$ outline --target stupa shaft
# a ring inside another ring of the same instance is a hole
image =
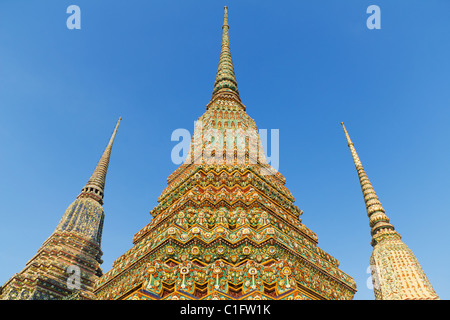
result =
[[[358,175],[365,203],[371,229],[373,251],[370,260],[372,279],[374,289],[375,299],[380,300],[398,300],[421,299],[439,299],[431,285],[418,261],[413,253],[401,239],[401,237],[390,222],[367,176],[354,146],[345,127],[344,123],[341,123],[347,140]]]
[[[11,300],[52,300],[70,297],[78,299],[97,299],[93,293],[95,281],[103,274],[100,266],[102,262],[101,240],[104,218],[104,212],[102,208],[106,175],[109,163],[113,143],[121,119],[119,119],[112,136],[90,179],[76,200],[68,207],[52,235],[43,243],[36,255],[29,260],[24,268],[20,273],[16,274],[1,287],[0,298]]]
[[[264,155],[256,125],[246,112],[240,98],[229,47],[229,26],[227,8],[225,8],[220,59],[212,96],[205,113],[198,119],[191,144],[190,153],[185,162],[168,177],[168,184],[158,199],[158,204],[150,213],[154,218],[133,237],[133,247],[115,261],[112,268],[97,282],[95,292],[99,299],[147,299],[151,300],[186,299],[351,299],[356,291],[355,281],[338,268],[339,262],[317,246],[318,239],[315,233],[302,224],[300,218],[302,211],[293,204],[294,198],[285,185],[285,178],[268,164]]]

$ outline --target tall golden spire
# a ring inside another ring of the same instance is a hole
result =
[[[120,122],[123,119],[120,117],[116,125],[112,135],[108,144],[95,169],[92,175],[82,190],[80,194],[77,198],[89,197],[97,200],[102,206],[103,202],[106,176],[109,164],[111,152],[113,144]]]
[[[373,251],[370,260],[370,264],[375,297],[378,300],[398,300],[421,299],[439,299],[414,254],[402,240],[400,235],[394,230],[394,226],[390,223],[380,202],[366,174],[343,122],[341,122],[353,159],[358,175],[365,202],[371,230]]]
[[[229,37],[228,29],[229,31],[227,8],[225,5],[224,10],[224,20],[222,28],[223,30],[221,51],[216,79],[215,80],[212,99],[217,95],[222,92],[233,93],[235,97],[240,101],[239,92],[237,86],[230,50]]]
[[[15,274],[0,290],[0,299],[41,300],[51,300],[63,298],[73,294],[81,299],[97,299],[93,293],[93,286],[102,274],[101,264],[102,260],[101,242],[103,226],[105,215],[102,207],[106,175],[109,163],[112,147],[121,118],[119,118],[110,140],[91,177],[75,201],[68,206],[55,230],[30,260],[19,274]],[[77,277],[79,286],[71,286],[70,275],[76,268],[80,269]]]
[[[400,236],[395,230],[394,226],[389,222],[389,218],[385,215],[385,211],[380,202],[368,177],[365,172],[361,162],[356,151],[347,131],[343,122],[341,122],[354,162],[357,171],[361,186],[371,229],[372,241],[372,245],[376,245],[377,233],[390,234],[400,237]]]

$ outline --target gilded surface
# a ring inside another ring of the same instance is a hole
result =
[[[68,207],[52,235],[43,243],[36,255],[29,260],[25,267],[20,273],[16,274],[1,287],[0,294],[0,299],[11,300],[52,300],[68,298],[75,299],[95,299],[93,292],[95,281],[103,274],[100,266],[102,262],[101,239],[104,219],[103,202],[106,175],[109,163],[113,143],[121,119],[119,119],[109,142],[92,175],[75,201]],[[75,267],[80,269],[79,280],[79,289],[68,286],[69,277],[73,275],[70,271]]]
[[[353,158],[360,182],[362,190],[371,229],[373,251],[370,260],[372,279],[374,289],[375,299],[380,300],[436,299],[440,299],[439,298],[432,287],[414,254],[401,239],[401,237],[390,222],[365,172],[347,131],[343,123],[341,123]]]
[[[154,218],[133,237],[133,247],[115,261],[112,268],[97,281],[95,292],[99,299],[237,299],[352,299],[356,291],[355,281],[338,268],[339,262],[317,246],[318,237],[299,220],[302,212],[294,203],[294,198],[285,186],[285,178],[266,163],[255,121],[247,114],[239,96],[230,53],[227,15],[225,11],[221,55],[212,97],[205,113],[198,119],[187,159],[167,180],[168,184],[158,199],[159,204],[150,212]]]

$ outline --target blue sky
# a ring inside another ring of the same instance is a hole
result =
[[[449,250],[450,140],[450,41],[449,1],[338,1],[199,1],[21,1],[3,0],[0,4],[0,219],[0,284],[4,283],[15,273],[20,271],[54,230],[66,208],[76,197],[90,176],[107,143],[119,116],[123,117],[114,146],[106,184],[104,209],[106,214],[102,244],[105,271],[110,269],[113,261],[132,246],[132,236],[150,221],[149,211],[155,206],[169,174],[177,168],[169,156],[176,142],[169,140],[174,129],[185,128],[192,132],[194,121],[204,112],[211,95],[219,56],[224,4],[229,7],[231,49],[239,91],[248,113],[261,129],[279,129],[280,169],[303,214],[303,223],[318,235],[320,247],[338,259],[342,270],[355,278],[359,289],[354,299],[373,299],[373,292],[367,286],[369,258],[371,253],[369,225],[357,175],[339,122],[344,121],[370,179],[392,223],[415,254],[436,291],[444,299],[450,299]],[[370,30],[366,27],[367,7],[372,4],[381,7],[381,30]],[[81,7],[81,30],[68,30],[66,9],[71,3]]]

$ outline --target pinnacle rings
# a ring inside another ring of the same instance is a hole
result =
[[[376,205],[371,205],[366,208],[367,210],[367,214],[369,217],[375,213],[378,212],[380,212],[384,214],[385,212],[384,208],[380,205],[378,204],[374,204]]]
[[[381,221],[380,221],[376,223],[374,227],[372,227],[371,234],[372,236],[376,234],[377,233],[379,229],[387,229],[394,230],[394,228],[392,224]]]
[[[384,209],[381,206],[381,204],[378,198],[374,193],[371,193],[372,197],[365,197],[363,198],[367,198],[366,204],[366,208],[368,208],[373,205],[379,205],[383,211],[384,213]]]
[[[366,207],[372,237],[371,244],[373,248],[371,259],[371,265],[377,265],[376,270],[372,270],[372,278],[374,285],[375,300],[410,299],[439,299],[427,279],[419,264],[413,254],[401,240],[401,236],[390,222],[364,170],[353,144],[343,123],[341,122],[351,153],[357,172]],[[375,278],[379,280],[375,289]],[[381,267],[381,271],[377,270]]]
[[[382,212],[378,211],[369,216],[369,221],[370,227],[374,227],[379,221],[383,221],[384,222],[389,223],[389,218]]]
[[[222,35],[221,53],[220,54],[219,63],[213,90],[213,96],[222,89],[226,88],[235,93],[239,98],[239,92],[237,88],[237,82],[235,78],[234,70],[230,50],[229,43],[228,24],[227,9],[225,6],[224,19],[224,23],[222,27],[223,30]]]

